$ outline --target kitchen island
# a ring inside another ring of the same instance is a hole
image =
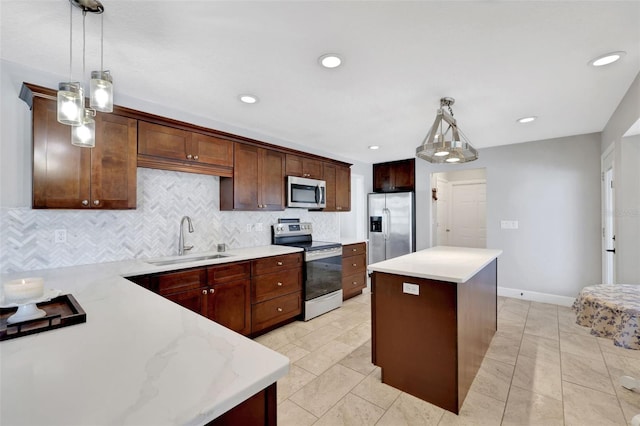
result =
[[[86,323],[79,324],[0,342],[1,403],[0,424],[5,425],[139,425],[214,424],[240,408],[262,409],[262,424],[275,424],[275,382],[289,372],[288,358],[133,283],[122,277],[293,253],[301,249],[276,246],[264,247],[226,251],[226,258],[158,266],[139,260],[115,262],[2,275],[1,281],[32,276],[44,277],[46,288],[54,288],[73,295],[87,314]],[[252,424],[242,415],[243,424]]]
[[[497,258],[502,252],[498,250],[452,247],[435,247],[370,265],[372,289],[372,361],[381,368],[383,382],[454,413],[458,414],[471,384],[478,370],[497,327]]]

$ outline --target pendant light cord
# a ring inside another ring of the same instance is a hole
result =
[[[101,59],[100,70],[103,71],[104,71],[103,62],[103,32],[104,24],[103,26],[104,20],[104,14],[101,14]]]
[[[73,31],[72,30],[72,26],[73,22],[72,17],[72,11],[73,7],[70,1],[70,15],[69,13],[70,19],[70,50],[69,71],[69,82],[72,82],[72,53],[73,49],[72,38]]]
[[[83,58],[82,63],[82,74],[84,77],[85,73],[85,60],[86,52],[85,54],[86,42],[86,34],[85,27],[86,15],[86,11],[83,10],[83,39],[82,58]]]

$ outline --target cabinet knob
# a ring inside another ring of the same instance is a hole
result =
[[[279,261],[277,263],[278,266],[282,266],[283,264],[283,262]]]
[[[198,154],[197,156],[196,154],[193,158],[194,160],[198,160],[199,158]]]
[[[206,295],[207,294],[207,290],[202,290],[202,294]]]
[[[280,307],[278,307],[277,310],[278,312],[282,312],[284,310]]]
[[[82,202],[81,202],[83,206],[87,206],[89,205],[89,201],[87,200],[82,200]]]
[[[93,203],[96,207],[97,206],[100,204],[100,200],[94,200]]]
[[[209,293],[212,294],[216,293],[215,292],[215,289],[209,289]]]
[[[355,252],[357,251],[357,248],[353,248],[352,251]]]
[[[194,157],[190,154],[188,154],[187,153],[186,158],[190,160],[191,159]]]
[[[352,284],[355,286],[356,284],[357,286],[357,282],[355,280]]]
[[[281,282],[277,282],[277,286],[281,286],[284,284]]]
[[[355,263],[351,266],[355,267],[358,265]]]

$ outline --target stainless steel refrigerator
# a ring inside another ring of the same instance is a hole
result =
[[[415,197],[413,192],[400,192],[398,193],[374,193],[368,194],[368,205],[369,227],[368,235],[369,245],[368,249],[369,255],[368,264],[374,263],[410,253],[415,251]]]

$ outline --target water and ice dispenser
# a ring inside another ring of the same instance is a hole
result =
[[[370,216],[370,229],[369,227],[370,232],[382,232],[382,216]]]

